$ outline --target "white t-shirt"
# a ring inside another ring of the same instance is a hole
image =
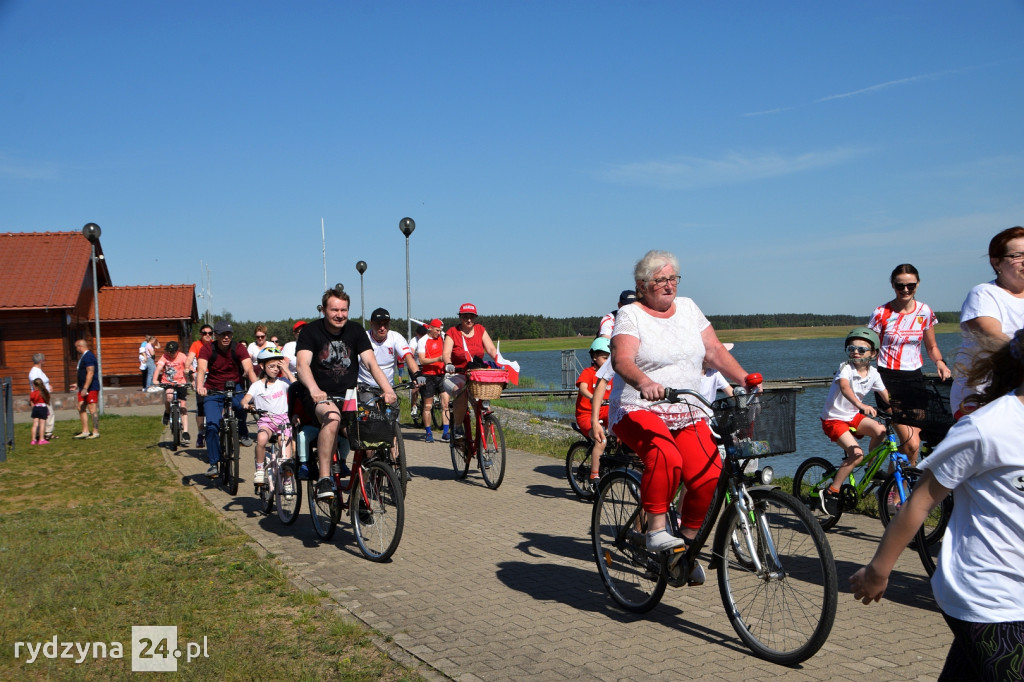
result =
[[[287,391],[290,385],[280,378],[268,385],[266,378],[259,380],[251,385],[247,393],[253,397],[253,403],[256,408],[265,410],[275,415],[287,415],[288,410],[287,399]]]
[[[1024,431],[1024,404],[1015,396],[1009,395],[996,400],[959,421],[920,467],[932,471],[940,485],[954,490],[954,507],[943,539],[938,568],[932,579],[933,595],[943,612],[960,620],[983,623],[1007,622],[1024,620],[1024,501],[1024,451],[1021,447],[1021,435]]]
[[[282,350],[282,354],[288,359],[289,365],[289,369],[294,376],[297,370],[296,357],[296,341],[290,341],[285,344]]]
[[[41,368],[35,367],[34,366],[30,369],[28,377],[31,390],[35,390],[35,388],[32,384],[36,378],[42,379],[44,385],[48,392],[53,392],[48,378]]]
[[[916,301],[913,309],[909,312],[903,313],[894,311],[886,305],[878,306],[869,321],[868,326],[879,334],[881,341],[878,360],[878,366],[892,370],[911,371],[923,367],[922,346],[924,331],[933,327],[937,322],[935,315],[927,304]]]
[[[397,362],[407,355],[412,354],[412,351],[402,334],[390,329],[383,342],[378,343],[374,338],[371,331],[366,332],[377,362],[389,381],[393,383]],[[372,386],[377,386],[377,382],[360,360],[358,378],[358,382]]]
[[[675,314],[667,319],[653,317],[638,303],[627,304],[618,310],[613,336],[626,335],[638,338],[640,342],[635,361],[639,369],[652,380],[666,387],[699,390],[705,351],[701,332],[711,324],[692,300],[685,297],[676,297],[675,302]],[[610,399],[609,422],[612,427],[630,411],[648,410],[658,415],[672,429],[678,429],[694,422],[693,407],[684,402],[651,406],[651,402],[643,399],[638,391],[624,380],[613,383]],[[704,418],[702,410],[696,418]]]
[[[606,337],[610,338],[613,332],[616,318],[616,311],[613,311],[606,314],[601,318],[599,326],[599,332],[598,336]]]
[[[258,362],[257,358],[260,351],[269,348],[277,348],[274,344],[268,341],[267,341],[263,347],[259,347],[254,341],[247,346],[247,351],[253,364],[253,366],[258,368]]]
[[[971,388],[967,386],[966,379],[956,366],[970,367],[975,354],[979,349],[973,334],[965,328],[964,323],[979,317],[992,317],[1000,322],[1003,333],[1012,338],[1016,331],[1024,326],[1024,298],[1016,298],[993,282],[979,284],[971,289],[962,306],[960,319],[962,339],[962,344],[957,353],[954,368],[955,377],[950,396],[951,409],[955,412],[964,398],[973,393],[981,391],[984,387],[980,386]]]
[[[886,390],[877,369],[869,364],[867,376],[862,377],[849,362],[843,361],[835,375],[821,415],[821,419],[832,420],[851,421],[859,412],[858,408],[842,394],[839,383],[840,379],[846,379],[850,382],[853,392],[861,402],[872,391],[880,392]]]

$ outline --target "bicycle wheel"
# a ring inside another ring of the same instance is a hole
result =
[[[727,615],[740,638],[758,656],[778,664],[791,665],[804,661],[819,650],[829,635],[834,621],[838,598],[838,580],[830,546],[820,525],[802,502],[779,490],[750,490],[754,502],[749,543],[736,504],[730,505],[723,514],[715,547],[720,593]],[[736,533],[743,541],[744,550],[738,554],[724,545]],[[754,553],[760,564],[760,569],[755,568]]]
[[[933,576],[936,569],[938,559],[941,551],[943,536],[939,535],[934,541],[928,542],[925,538],[925,530],[923,525],[919,530],[911,544],[915,546],[922,563],[924,569],[929,577]],[[951,503],[952,497],[951,495],[946,498]],[[945,506],[945,500],[939,507]]]
[[[382,562],[391,557],[399,545],[404,530],[404,501],[397,475],[389,465],[376,459],[363,466],[359,476],[363,493],[355,486],[350,496],[350,516],[359,550],[371,561]]]
[[[238,490],[239,480],[239,439],[236,422],[232,421],[226,425],[227,431],[227,447],[222,456],[226,458],[227,477],[225,486],[229,495],[236,495]]]
[[[172,439],[171,446],[172,451],[176,451],[181,443],[181,430],[180,407],[174,404],[171,409],[170,422]]]
[[[470,432],[468,410],[464,422],[464,434],[467,435],[460,440],[455,437],[454,431],[454,427],[451,428],[449,445],[451,457],[452,465],[457,477],[461,479],[466,477],[468,473],[470,460],[468,449],[468,436]]]
[[[340,505],[339,498],[340,492],[336,492],[334,497],[330,499],[319,499],[316,494],[316,482],[312,477],[307,482],[307,491],[308,507],[315,534],[322,540],[327,541],[333,537],[340,517]]]
[[[666,589],[667,581],[657,557],[646,551],[645,518],[640,506],[639,480],[625,471],[614,471],[602,479],[592,513],[591,533],[596,562],[601,579],[614,601],[625,610],[637,613],[647,612],[658,604]]]
[[[268,515],[273,512],[275,500],[274,497],[275,491],[272,490],[271,479],[273,475],[270,470],[269,459],[270,453],[268,453],[268,460],[265,483],[257,487],[260,505],[260,510],[264,515]]]
[[[889,474],[880,488],[878,494],[879,515],[883,526],[887,526],[899,510],[901,503],[898,493],[895,472]],[[947,503],[945,499],[926,518],[922,526],[926,542],[931,545],[941,539],[948,521],[948,514],[943,513]],[[909,498],[913,488],[920,479],[923,473],[919,468],[905,468],[903,472],[904,499]],[[916,548],[916,539],[911,541],[910,548]]]
[[[479,436],[477,449],[479,465],[485,482],[488,487],[496,490],[502,483],[506,469],[506,450],[503,430],[499,419],[495,413],[484,415],[482,425],[482,432]]]
[[[571,488],[578,497],[583,500],[591,500],[595,497],[589,482],[591,467],[591,459],[592,449],[589,442],[584,440],[573,443],[567,452],[565,464],[566,476]]]
[[[843,508],[839,506],[835,515],[829,515],[821,508],[821,495],[833,481],[837,468],[825,459],[814,457],[803,462],[797,469],[793,479],[793,494],[811,513],[818,521],[824,530],[829,530],[837,524],[842,514]]]
[[[275,483],[275,500],[279,519],[286,525],[291,525],[297,519],[301,506],[302,488],[297,478],[294,465],[292,460],[287,460],[280,464],[279,474]]]
[[[400,487],[403,497],[406,493],[409,478],[407,471],[406,450],[404,440],[400,424],[394,421],[395,443],[395,448],[390,458],[400,483]]]

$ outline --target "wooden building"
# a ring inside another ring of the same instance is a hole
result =
[[[55,393],[66,392],[75,381],[78,356],[73,344],[83,337],[96,352],[90,242],[79,232],[45,232],[41,233],[0,233],[0,376],[11,376],[14,395],[26,395],[29,391],[27,378],[34,353],[43,353],[46,358],[45,369]],[[113,287],[101,244],[97,242],[97,274],[100,307],[101,365],[105,386],[142,385],[137,351],[145,335],[154,335],[163,342],[176,338],[186,350],[192,324],[198,319],[193,285],[135,286]]]

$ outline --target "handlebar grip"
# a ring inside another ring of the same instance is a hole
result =
[[[679,398],[680,394],[679,390],[671,388],[666,387],[664,394],[664,399],[671,403],[675,403],[679,402]]]
[[[763,382],[763,378],[762,374],[758,373],[749,373],[744,379],[744,383],[747,388],[752,388],[761,385]]]

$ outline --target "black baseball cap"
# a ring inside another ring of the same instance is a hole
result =
[[[389,312],[385,309],[381,308],[376,308],[372,313],[370,319],[374,322],[390,321],[391,317]]]
[[[233,332],[233,329],[231,323],[225,320],[220,320],[215,323],[214,328],[214,333],[217,335]]]
[[[623,290],[620,294],[618,304],[620,307],[631,303],[636,301],[636,292],[633,290]]]

